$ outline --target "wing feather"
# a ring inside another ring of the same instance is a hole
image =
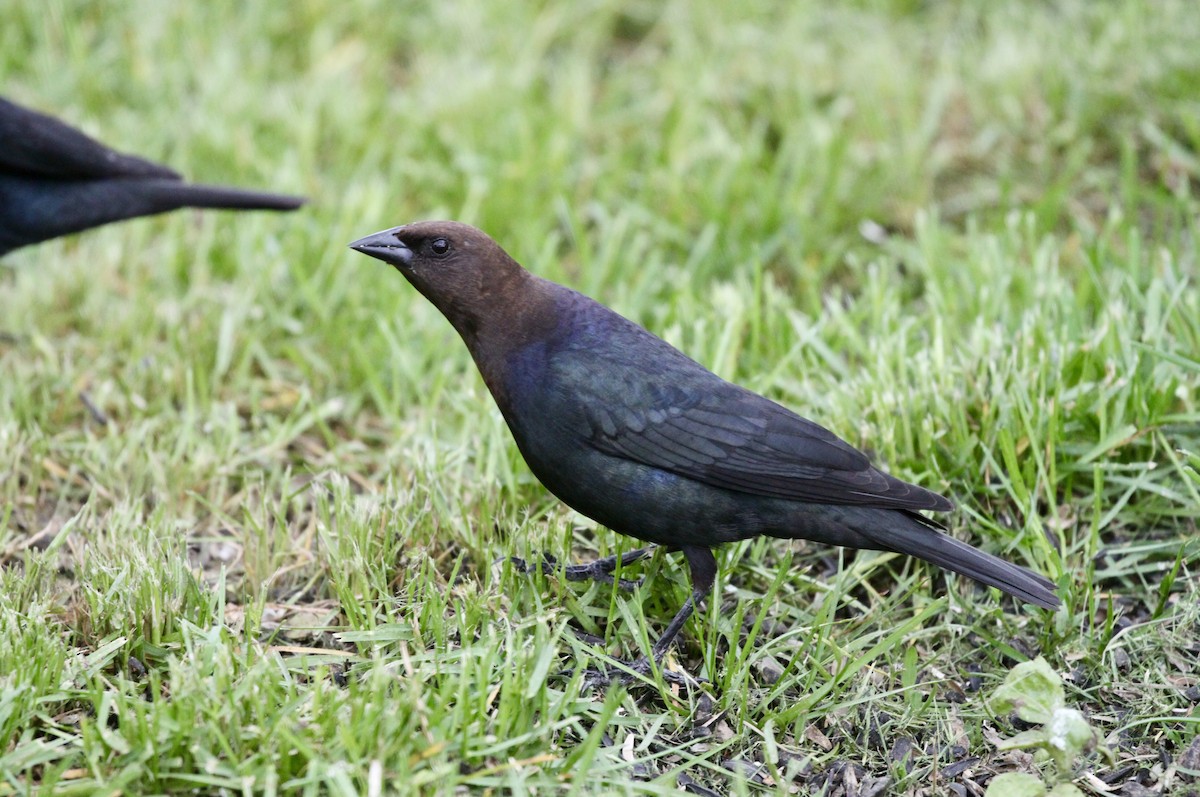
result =
[[[952,505],[942,496],[890,476],[872,467],[866,456],[824,428],[763,397],[724,381],[683,356],[677,367],[649,373],[634,363],[622,363],[623,390],[612,391],[602,376],[613,368],[590,368],[572,375],[585,400],[579,402],[590,430],[589,442],[599,450],[717,487],[763,496],[810,502],[865,505],[901,509],[949,510]]]

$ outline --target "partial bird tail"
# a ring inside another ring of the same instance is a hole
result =
[[[308,201],[302,197],[266,193],[228,187],[186,183],[164,180],[162,181],[143,181],[144,190],[153,192],[167,210],[166,206],[222,209],[287,211],[297,209]]]
[[[938,566],[996,588],[1025,602],[1052,610],[1057,608],[1061,602],[1055,591],[1055,584],[1044,576],[977,549],[937,530],[938,526],[934,521],[912,512],[902,512],[903,520],[883,527],[860,527],[855,530],[866,537],[878,548],[914,556]]]

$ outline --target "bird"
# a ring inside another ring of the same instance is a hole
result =
[[[661,660],[695,609],[712,591],[717,571],[713,548],[760,535],[907,554],[988,585],[1034,606],[1053,610],[1061,603],[1052,580],[957,540],[920,511],[947,512],[954,506],[945,496],[894,477],[873,466],[867,456],[822,426],[765,397],[723,379],[649,331],[589,297],[527,271],[483,231],[456,221],[422,221],[385,230],[354,241],[349,247],[393,266],[448,319],[465,343],[530,470],[551,493],[573,509],[612,530],[683,554],[689,566],[692,592],[645,657],[624,664],[620,680],[649,673]],[[647,555],[652,548],[564,568],[567,579],[611,579],[612,572]],[[584,684],[603,686],[614,677],[614,668],[590,670]]]
[[[25,246],[117,221],[189,207],[249,210],[294,210],[307,202],[305,198],[184,182],[182,176],[168,167],[114,150],[57,119],[0,97],[0,256]]]

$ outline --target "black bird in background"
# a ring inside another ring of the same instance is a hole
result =
[[[458,222],[406,224],[351,243],[351,248],[391,264],[446,316],[465,342],[531,470],[552,493],[579,512],[620,533],[683,552],[690,567],[693,593],[654,645],[650,658],[659,661],[698,603],[712,591],[717,567],[711,547],[760,535],[908,554],[997,588],[1025,602],[1052,610],[1060,604],[1050,580],[948,536],[917,510],[949,511],[953,506],[947,498],[879,471],[861,452],[822,427],[753,392],[723,380],[648,331],[582,294],[529,273],[483,232]],[[565,568],[568,579],[610,578],[618,558]],[[620,557],[622,566],[647,555],[644,549]],[[592,671],[589,684],[605,683],[609,675]],[[633,663],[636,672],[649,671],[648,657]]]
[[[188,207],[200,208],[294,210],[306,202],[304,198],[255,192],[223,187],[187,184],[181,176],[167,167],[113,150],[56,119],[0,98],[0,256],[20,247],[116,221]]]

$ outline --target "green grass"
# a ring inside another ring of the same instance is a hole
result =
[[[690,782],[728,793],[848,794],[890,778],[889,794],[937,793],[1035,763],[993,747],[1012,723],[987,714],[983,697],[1015,662],[1042,653],[1117,753],[1118,766],[1081,760],[1079,772],[1185,792],[1197,774],[1180,761],[1197,731],[1200,606],[1200,299],[1196,242],[1200,227],[1200,19],[1191,3],[762,3],[386,3],[108,4],[51,1],[6,8],[0,31],[0,73],[6,97],[57,114],[119,148],[168,162],[192,178],[308,194],[314,202],[295,215],[176,212],[25,249],[0,262],[0,794],[342,794],[426,791],[671,793]],[[906,558],[759,539],[722,550],[718,593],[688,626],[669,663],[709,679],[704,695],[651,688],[582,693],[577,673],[601,652],[572,629],[600,636],[609,654],[644,651],[688,593],[686,568],[671,555],[631,568],[647,585],[633,594],[518,573],[494,562],[509,555],[586,559],[635,546],[567,510],[535,483],[450,325],[394,272],[345,248],[351,239],[397,223],[441,216],[479,224],[533,271],[587,292],[659,333],[720,373],[797,409],[869,451],[883,467],[954,497],[953,533],[1056,579],[1066,604],[1056,615],[1030,610]]]

